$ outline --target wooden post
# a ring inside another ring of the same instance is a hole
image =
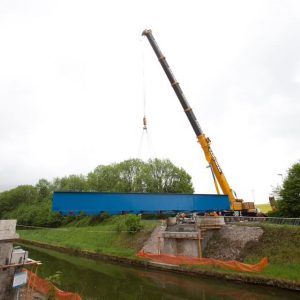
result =
[[[201,239],[201,230],[199,230],[198,235],[198,254],[199,258],[202,258],[202,254]]]
[[[161,254],[161,250],[160,241],[160,235],[158,238],[158,254]]]

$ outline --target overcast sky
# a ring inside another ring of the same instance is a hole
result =
[[[142,133],[144,90],[146,97],[146,111],[151,150],[145,142],[140,155],[170,159],[190,173],[197,193],[215,193],[213,181],[202,151],[176,97],[147,40],[140,37],[143,29],[150,28],[182,88],[204,132],[212,141],[212,147],[232,188],[246,201],[267,202],[273,186],[279,185],[287,169],[300,158],[300,1],[249,1],[117,1],[39,1],[0,0],[0,191],[22,184],[35,184],[41,177],[51,180],[55,177],[91,172],[98,164],[107,164],[137,157]]]

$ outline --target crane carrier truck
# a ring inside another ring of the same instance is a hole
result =
[[[210,145],[211,143],[210,139],[206,137],[195,116],[181,88],[169,66],[156,41],[153,36],[152,31],[148,29],[143,31],[142,35],[146,36],[156,55],[164,71],[170,82],[173,89],[176,94],[189,121],[205,154],[205,157],[211,169],[213,176],[214,183],[217,193],[220,194],[220,187],[224,195],[228,195],[231,205],[231,211],[226,213],[237,215],[256,215],[257,211],[255,207],[253,202],[245,202],[241,199],[238,199],[235,195],[229,184],[215,155],[214,154]]]

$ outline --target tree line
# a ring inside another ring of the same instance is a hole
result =
[[[297,162],[290,167],[287,173],[287,175],[284,179],[282,186],[278,187],[275,193],[277,196],[277,200],[274,204],[274,211],[269,215],[281,217],[285,217],[300,218],[300,162]]]
[[[44,179],[40,179],[36,185],[22,185],[5,192],[0,193],[0,219],[4,219],[17,218],[18,224],[38,226],[59,226],[65,224],[70,218],[64,218],[58,214],[51,211],[52,201],[52,196],[54,191],[75,191],[80,192],[84,191],[99,192],[149,192],[172,193],[193,193],[194,190],[190,175],[182,168],[177,167],[169,160],[152,159],[145,162],[138,159],[130,159],[119,163],[115,163],[108,165],[99,165],[91,172],[86,175],[71,175],[60,178],[55,178],[51,181]]]

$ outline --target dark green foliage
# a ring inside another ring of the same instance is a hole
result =
[[[63,226],[71,223],[75,221],[76,221],[76,216],[72,215],[67,216],[63,217],[62,224]]]
[[[60,271],[56,271],[55,274],[52,275],[47,277],[47,278],[44,279],[48,281],[55,285],[61,285],[61,280],[62,272]]]
[[[283,216],[290,217],[300,217],[300,161],[291,167],[288,171],[288,174],[286,178],[283,183],[283,185],[279,192],[281,198],[277,204],[279,213]]]
[[[284,216],[283,212],[279,211],[280,210],[276,210],[274,211],[269,211],[267,214],[268,217],[284,217]]]
[[[46,299],[51,300],[55,300],[56,298],[56,294],[55,287],[53,286],[60,285],[61,285],[61,278],[62,272],[60,271],[56,271],[54,275],[49,276],[46,278],[45,279],[52,284],[50,287],[50,288],[47,295],[49,297]]]
[[[143,228],[143,226],[141,222],[141,217],[139,215],[135,215],[129,214],[131,215],[127,215],[126,218],[125,223],[127,231],[131,233],[135,233],[139,231]]]
[[[0,218],[4,218],[7,213],[13,210],[19,206],[20,204],[29,203],[37,200],[38,198],[38,192],[36,188],[30,185],[25,185],[23,186],[19,186],[16,188],[9,190],[11,191],[6,191],[0,194]]]
[[[83,213],[78,216],[71,216],[63,217],[59,214],[52,212],[52,199],[53,191],[77,191],[120,192],[144,192],[193,193],[193,188],[190,176],[181,168],[176,167],[168,160],[164,160],[154,159],[147,162],[137,159],[130,159],[120,163],[116,163],[106,166],[100,165],[92,172],[88,176],[80,175],[71,175],[67,177],[56,178],[51,182],[41,178],[35,186],[27,185],[22,186],[0,193],[0,218],[4,219],[13,218],[17,219],[19,225],[47,227],[56,227],[71,224],[75,224],[79,227],[99,224],[109,217],[104,213],[97,216],[87,216]],[[118,220],[119,224],[117,227],[121,230],[126,230],[125,218],[122,215]],[[128,226],[133,228],[133,232],[139,228],[138,221],[134,226],[134,221],[129,216],[130,221]]]
[[[46,199],[48,200],[43,199],[43,201],[32,201],[32,203],[24,203],[20,204],[17,208],[3,215],[4,219],[16,218],[19,225],[36,226],[47,227],[57,227],[61,225],[63,218],[60,214],[51,212],[51,207],[52,203],[51,199]]]
[[[105,212],[100,214],[99,214],[95,216],[90,217],[89,225],[91,226],[100,224],[101,223],[109,218],[111,216],[107,213]]]
[[[169,218],[167,217],[172,217],[174,216],[174,212],[173,214],[144,214],[141,216],[142,220],[161,220]]]
[[[41,199],[48,197],[51,193],[53,189],[53,187],[50,182],[45,179],[40,179],[36,185],[35,188],[36,186],[39,195]]]

